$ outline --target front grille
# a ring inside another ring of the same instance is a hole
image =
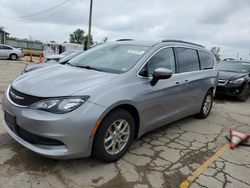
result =
[[[45,99],[46,98],[32,96],[30,95],[25,94],[20,92],[16,90],[12,87],[9,90],[9,91],[8,95],[12,102],[13,102],[18,105],[24,106],[28,106],[34,103]]]
[[[17,129],[16,134],[24,140],[32,144],[41,145],[57,146],[61,146],[64,145],[62,142],[54,139],[44,137],[36,135],[25,130],[19,126],[17,124]]]
[[[221,85],[225,85],[228,81],[229,80],[220,79],[219,81],[218,79],[218,84]]]

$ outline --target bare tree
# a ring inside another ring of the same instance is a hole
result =
[[[218,63],[219,60],[220,62],[220,47],[212,47],[210,51],[213,53]]]

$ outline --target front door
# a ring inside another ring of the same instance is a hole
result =
[[[180,74],[176,74],[176,66],[174,53],[172,48],[164,48],[151,57],[144,68],[142,70],[142,74],[146,71],[149,75],[143,77],[142,80],[144,88],[140,96],[140,103],[141,117],[143,132],[153,129],[180,118],[181,110],[183,105],[184,97],[182,91],[184,82],[180,79],[182,79]],[[152,78],[152,72],[157,68],[166,68],[173,71],[173,74],[171,78],[164,80],[159,80],[155,86],[151,86],[150,81]]]

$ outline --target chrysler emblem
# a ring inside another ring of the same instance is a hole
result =
[[[20,96],[17,95],[11,91],[10,92],[11,96],[16,99],[19,100],[23,100],[24,98]]]

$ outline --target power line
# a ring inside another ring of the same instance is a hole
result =
[[[51,11],[52,10],[53,10],[65,4],[70,1],[72,0],[66,0],[52,7],[42,11],[32,14],[22,16],[18,16],[18,18],[25,18],[37,16]],[[17,16],[9,16],[1,15],[1,17],[7,17],[12,18]]]
[[[67,6],[60,10],[61,9],[57,9],[56,12],[51,12],[47,15],[43,15],[42,17],[30,17],[24,20],[22,19],[21,21],[20,19],[9,21],[2,20],[2,22],[7,23],[32,23],[36,21],[41,21],[47,19],[45,18],[49,18],[53,16],[59,15],[66,12],[67,11],[78,4],[81,0],[72,0],[70,1],[75,1],[75,3],[73,4],[69,4],[71,5]]]

